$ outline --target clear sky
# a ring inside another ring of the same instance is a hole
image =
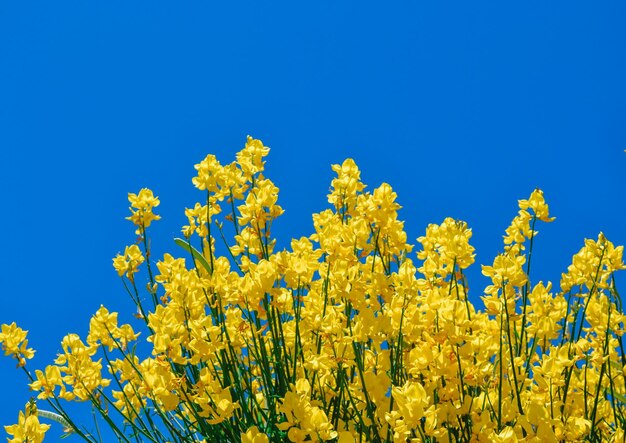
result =
[[[626,5],[623,1],[425,2],[327,2],[212,2],[110,1],[6,2],[0,2],[0,230],[2,234],[0,324],[15,321],[30,332],[30,343],[39,351],[31,367],[43,367],[56,356],[61,338],[70,331],[86,335],[89,318],[102,303],[130,322],[130,303],[111,264],[111,258],[134,240],[132,225],[124,219],[129,209],[126,194],[149,186],[163,201],[157,212],[164,218],[152,229],[156,252],[176,250],[172,241],[185,221],[183,209],[203,197],[191,184],[195,164],[212,152],[224,163],[231,162],[249,134],[271,146],[266,173],[282,191],[279,202],[287,211],[275,227],[283,241],[312,233],[311,213],[327,208],[326,195],[333,175],[329,165],[354,157],[370,190],[387,181],[396,190],[410,240],[415,241],[429,223],[440,223],[447,215],[464,220],[473,228],[478,263],[489,264],[502,248],[502,233],[517,211],[517,199],[526,198],[535,187],[543,189],[556,222],[540,226],[533,259],[534,279],[557,281],[586,238],[595,238],[601,230],[616,244],[626,244]],[[0,423],[12,424],[29,396],[25,378],[8,357],[0,360]],[[474,301],[487,283],[477,263],[469,274]],[[57,427],[47,441],[56,441]]]

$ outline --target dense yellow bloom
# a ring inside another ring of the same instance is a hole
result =
[[[456,265],[459,269],[464,269],[470,266],[474,261],[474,249],[469,243],[472,233],[465,223],[447,217],[441,225],[430,224],[427,228],[425,236],[418,238],[423,247],[423,251],[418,252],[418,258],[424,261],[424,265],[419,270],[428,278],[433,278],[438,275],[444,277],[453,272]]]
[[[600,234],[597,240],[587,240],[562,277],[560,290],[531,278],[530,261],[537,223],[554,221],[540,189],[518,203],[518,211],[504,233],[503,251],[481,270],[491,281],[487,287],[470,289],[465,272],[476,261],[471,230],[465,222],[449,218],[426,227],[415,256],[399,215],[398,196],[387,182],[368,192],[353,159],[331,167],[336,174],[328,198],[331,207],[313,215],[313,233],[288,242],[281,251],[272,235],[274,221],[283,213],[276,185],[263,175],[268,148],[250,136],[234,162],[223,165],[211,154],[197,164],[193,185],[202,192],[198,202],[185,210],[184,239],[175,239],[178,248],[153,263],[147,228],[158,217],[151,212],[160,202],[148,189],[130,195],[132,220],[138,226],[139,240],[112,261],[118,273],[139,308],[137,325],[118,325],[118,314],[102,306],[91,318],[85,342],[76,334],[66,335],[55,363],[33,373],[30,387],[43,400],[91,401],[96,411],[123,421],[117,437],[160,433],[154,441],[268,442],[499,442],[623,441],[626,400],[626,367],[623,354],[626,319],[613,275],[624,268],[623,250]],[[23,331],[14,324],[2,326],[1,341],[6,354],[15,356],[22,365],[32,354]],[[28,433],[44,438],[32,408],[7,430],[19,441]],[[482,306],[472,304],[471,293],[481,296]],[[138,344],[134,327],[148,338]]]
[[[299,379],[289,392],[286,393],[279,410],[286,416],[287,421],[278,425],[281,430],[288,430],[288,436],[290,441],[299,443],[317,438],[322,441],[327,441],[335,438],[337,434],[324,411],[318,407],[312,405],[309,399],[311,391],[311,387],[307,379]]]
[[[553,340],[559,336],[560,330],[558,322],[565,318],[567,309],[567,302],[565,298],[562,294],[556,294],[549,293],[553,285],[549,282],[546,286],[540,281],[529,294],[530,309],[529,310],[529,318],[530,324],[527,329],[528,333],[535,336],[538,341]]]
[[[595,286],[606,288],[610,277],[614,271],[626,269],[626,266],[623,261],[623,246],[616,247],[600,232],[597,242],[586,238],[584,247],[577,253],[573,257],[572,263],[568,268],[567,273],[562,274],[561,281],[561,289],[566,292],[577,286],[585,286],[588,290]]]

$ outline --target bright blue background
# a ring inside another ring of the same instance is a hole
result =
[[[185,222],[183,208],[203,196],[192,187],[193,165],[212,152],[224,163],[231,162],[249,133],[272,148],[266,173],[281,189],[280,202],[287,211],[275,228],[283,239],[312,233],[311,213],[325,209],[332,164],[353,156],[370,190],[387,180],[396,190],[411,241],[423,233],[426,226],[451,216],[470,222],[479,263],[489,264],[502,246],[502,233],[516,212],[518,198],[526,198],[535,187],[543,188],[556,222],[541,226],[534,259],[535,278],[557,282],[585,237],[595,238],[601,230],[617,244],[626,244],[626,81],[626,2],[313,2],[309,5],[293,2],[263,6],[255,2],[213,6],[209,2],[97,1],[47,2],[0,2],[0,191],[2,232],[0,323],[15,321],[30,332],[30,342],[38,351],[33,367],[43,367],[53,359],[66,332],[86,334],[89,316],[103,303],[130,321],[129,301],[111,265],[112,257],[135,239],[127,216],[126,194],[150,186],[163,201],[158,211],[164,218],[152,230],[157,251],[176,249],[171,241]],[[0,359],[0,422],[12,424],[29,396],[24,377],[9,358]],[[470,283],[475,299],[486,283],[476,264]],[[56,441],[56,426],[47,441]]]

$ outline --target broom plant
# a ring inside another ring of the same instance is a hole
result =
[[[102,306],[91,318],[86,339],[68,333],[53,364],[32,373],[26,362],[34,356],[23,329],[14,324],[1,326],[0,341],[5,354],[16,358],[36,395],[19,414],[18,423],[5,427],[9,442],[41,442],[50,426],[62,426],[71,439],[102,443],[101,425],[122,442],[378,442],[503,442],[624,441],[626,394],[623,308],[613,273],[623,269],[622,250],[600,234],[596,240],[586,240],[554,290],[552,283],[531,281],[531,260],[538,224],[554,221],[540,189],[518,203],[519,211],[505,232],[503,251],[481,272],[491,279],[478,310],[470,300],[466,269],[475,262],[468,224],[451,218],[428,226],[414,256],[398,214],[396,194],[387,183],[366,192],[357,165],[350,159],[331,167],[336,174],[328,198],[331,208],[313,215],[314,234],[291,241],[290,248],[277,252],[271,226],[284,211],[278,204],[278,189],[263,173],[269,148],[250,136],[233,163],[223,165],[211,154],[197,165],[193,183],[200,192],[199,202],[184,211],[188,221],[170,252],[154,261],[148,227],[161,217],[153,212],[160,202],[148,188],[129,195],[131,216],[138,240],[113,259],[113,265],[138,310],[133,325],[119,323],[118,314]],[[68,402],[87,402],[93,407],[95,426],[76,422],[67,411]]]

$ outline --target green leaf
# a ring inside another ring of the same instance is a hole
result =
[[[191,253],[195,260],[201,264],[205,268],[207,272],[212,273],[212,270],[210,265],[207,261],[205,257],[187,241],[183,239],[179,238],[175,238],[174,241],[177,245],[181,247],[190,253]]]

